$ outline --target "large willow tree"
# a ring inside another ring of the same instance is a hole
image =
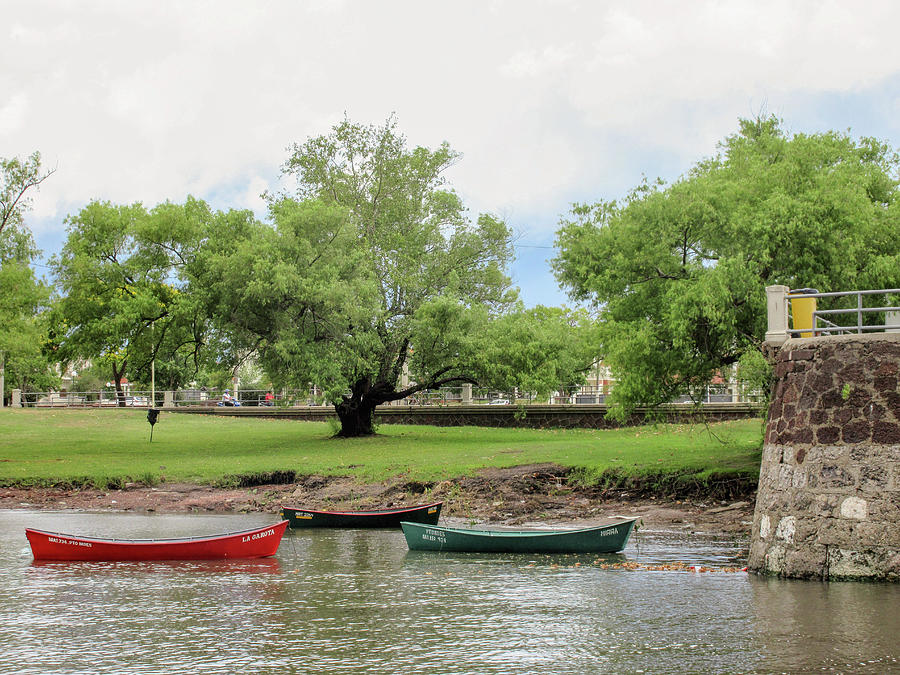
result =
[[[609,202],[576,206],[557,233],[559,254],[553,263],[558,279],[574,298],[594,303],[599,310],[603,358],[620,378],[610,400],[620,414],[639,405],[661,403],[709,382],[711,377],[731,364],[757,354],[766,330],[765,286],[775,284],[831,291],[900,287],[900,212],[897,155],[886,145],[869,138],[855,140],[842,133],[787,134],[775,117],[741,121],[739,132],[724,140],[716,157],[700,162],[682,179],[671,185],[641,184],[623,203]]]
[[[345,120],[330,133],[293,146],[283,172],[296,181],[296,192],[270,198],[271,224],[252,221],[222,222],[208,236],[192,267],[192,292],[201,294],[230,344],[255,349],[265,370],[285,384],[321,386],[340,418],[342,436],[372,435],[375,406],[450,383],[479,383],[507,387],[522,385],[536,391],[549,391],[576,378],[575,372],[589,363],[574,340],[565,345],[562,337],[572,322],[562,311],[544,317],[519,307],[505,270],[512,255],[511,231],[504,222],[483,213],[472,223],[459,196],[445,184],[444,173],[459,157],[445,144],[435,149],[408,146],[391,118],[383,126],[364,126]]]

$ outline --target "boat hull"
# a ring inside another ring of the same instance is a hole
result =
[[[442,505],[442,501],[418,506],[391,509],[364,511],[325,511],[286,506],[282,507],[282,517],[290,522],[290,528],[399,528],[402,521],[435,525],[438,521]]]
[[[288,524],[286,520],[276,524],[254,529],[211,536],[171,539],[139,540],[93,538],[27,528],[26,533],[35,560],[44,561],[142,561],[165,560],[208,560],[238,558],[260,558],[274,555]]]
[[[410,550],[498,553],[614,553],[624,549],[636,523],[636,519],[629,519],[610,525],[572,530],[476,530],[435,526],[424,526],[420,524],[404,522],[402,528]]]

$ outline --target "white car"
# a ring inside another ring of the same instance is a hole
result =
[[[509,405],[510,403],[511,402],[507,399],[503,398],[499,398],[489,401],[489,405]]]

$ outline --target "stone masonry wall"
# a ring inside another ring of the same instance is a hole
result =
[[[775,366],[775,388],[767,422],[749,563],[752,570],[789,577],[833,579],[843,578],[900,580],[900,334],[894,333],[787,340],[779,352]]]

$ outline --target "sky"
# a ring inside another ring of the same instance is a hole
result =
[[[510,271],[526,305],[571,305],[549,269],[556,231],[573,204],[621,198],[645,178],[675,181],[701,159],[714,155],[719,142],[737,131],[739,119],[774,113],[789,132],[848,131],[853,137],[872,136],[900,148],[900,4],[894,0],[694,0],[458,0],[441,2],[426,0],[225,0],[182,2],[159,0],[0,0],[3,39],[0,57],[0,158],[41,153],[43,167],[55,171],[35,195],[26,220],[46,257],[60,250],[65,238],[65,218],[94,200],[153,205],[194,195],[219,209],[250,208],[265,218],[263,192],[281,189],[280,172],[289,145],[326,133],[346,116],[358,123],[381,124],[393,113],[410,144],[435,147],[446,140],[463,157],[446,175],[475,218],[482,211],[502,216],[515,231],[517,258]]]

